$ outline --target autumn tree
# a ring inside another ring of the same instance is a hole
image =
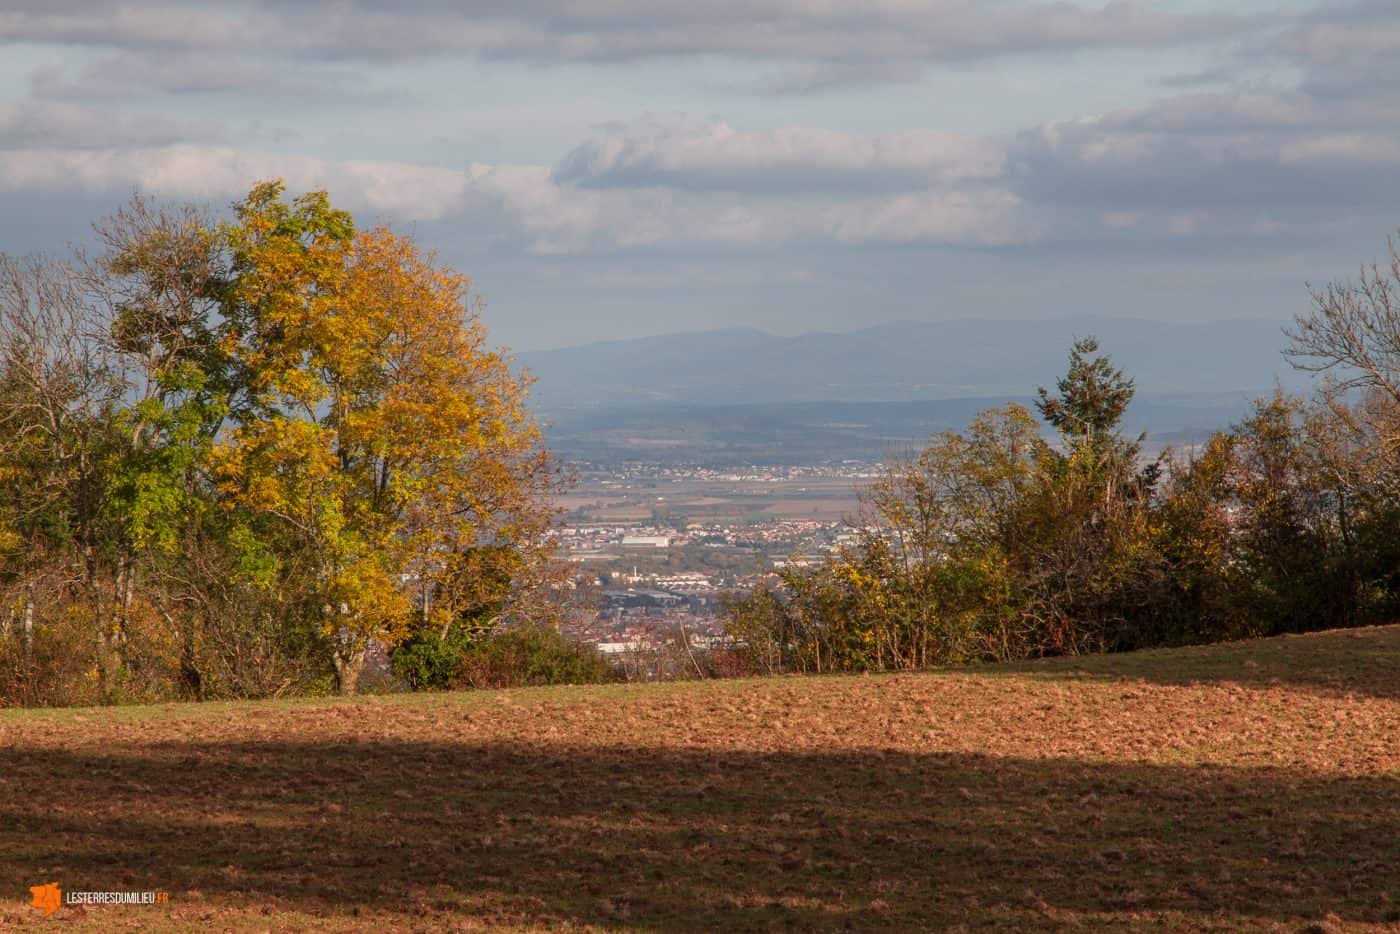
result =
[[[935,659],[962,660],[985,656],[1015,656],[1022,636],[1013,633],[1016,622],[1004,613],[1005,572],[1009,558],[1021,548],[1025,538],[1019,508],[1037,489],[1054,453],[1041,436],[1032,414],[1023,406],[1013,404],[979,413],[965,431],[939,434],[915,457],[896,459],[863,495],[870,527],[888,544],[899,572],[896,591],[908,605],[902,611],[910,617],[915,668]]]
[[[237,221],[229,230],[233,267],[225,307],[227,352],[236,360],[244,392],[231,408],[233,427],[214,455],[222,495],[240,516],[246,568],[268,585],[296,589],[296,601],[331,641],[340,691],[354,692],[370,639],[391,646],[407,637],[416,625],[442,629],[476,599],[460,580],[464,557],[485,544],[526,551],[537,547],[549,515],[545,495],[555,471],[525,402],[526,381],[512,372],[508,357],[488,347],[469,279],[443,267],[408,240],[383,229],[357,232],[348,214],[332,208],[323,192],[285,201],[280,183],[257,186],[237,209]]]
[[[134,698],[265,695],[306,689],[334,674],[342,691],[354,691],[371,638],[389,648],[409,634],[441,638],[463,625],[480,634],[517,615],[548,622],[547,494],[558,475],[525,403],[526,382],[504,354],[488,347],[470,282],[388,230],[361,231],[320,192],[286,201],[280,182],[256,186],[227,222],[191,206],[166,207],[138,197],[95,227],[95,247],[65,260],[0,258],[0,600],[0,703],[77,703]]]
[[[219,341],[221,300],[228,283],[227,255],[219,228],[207,213],[189,204],[173,208],[157,205],[139,195],[95,227],[99,252],[81,256],[83,287],[104,321],[102,341],[118,362],[124,388],[122,404],[114,420],[122,444],[109,469],[112,491],[110,510],[115,527],[114,552],[115,628],[125,632],[137,597],[174,628],[180,646],[179,675],[190,696],[201,696],[203,688],[197,649],[198,631],[212,622],[205,581],[190,573],[195,553],[215,547],[209,523],[216,522],[206,463],[236,390],[229,358]]]
[[[1016,404],[980,413],[965,431],[939,434],[918,454],[894,460],[864,493],[858,540],[820,568],[784,570],[782,595],[760,595],[730,602],[731,636],[749,646],[756,666],[795,665],[802,670],[882,669],[1104,650],[1131,638],[1128,623],[1139,604],[1151,601],[1161,573],[1150,551],[1156,466],[1138,467],[1139,440],[1123,436],[1120,421],[1133,395],[1133,385],[1089,339],[1076,342],[1055,395],[1042,389],[1038,407],[1046,425],[1058,434],[1058,446],[1047,441],[1030,410]]]

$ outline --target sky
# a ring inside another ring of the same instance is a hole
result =
[[[7,0],[0,8],[0,253],[60,250],[134,192],[225,208],[261,179],[283,177],[293,192],[324,188],[364,226],[389,224],[474,279],[493,338],[519,351],[678,331],[751,326],[782,334],[857,328],[889,320],[1119,316],[1191,321],[1247,317],[1287,320],[1308,309],[1308,285],[1355,277],[1360,265],[1380,258],[1400,223],[1400,7],[1394,0],[1352,2],[913,0],[282,0],[166,4],[93,0]]]

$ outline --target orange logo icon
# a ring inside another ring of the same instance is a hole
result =
[[[61,902],[61,891],[57,882],[43,885],[30,887],[29,891],[33,894],[32,907],[42,909],[46,917],[51,915],[59,906]]]

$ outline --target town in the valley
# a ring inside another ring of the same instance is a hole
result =
[[[708,466],[633,462],[618,464],[574,463],[574,484],[560,500],[561,515],[555,531],[560,554],[571,563],[581,611],[568,622],[573,635],[593,643],[623,666],[639,666],[644,677],[658,652],[679,647],[710,648],[723,644],[722,602],[725,595],[774,584],[780,568],[818,563],[855,538],[860,512],[859,490],[879,475],[880,463],[850,460],[807,466],[777,465]]]

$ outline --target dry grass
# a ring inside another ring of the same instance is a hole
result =
[[[56,880],[67,889],[169,889],[172,903],[162,908],[61,908],[52,920],[83,929],[396,930],[581,928],[594,929],[947,928],[1400,929],[1400,626],[1214,647],[915,676],[790,679],[385,697],[359,700],[0,713],[0,891],[0,926],[47,923],[26,902],[28,886]]]

